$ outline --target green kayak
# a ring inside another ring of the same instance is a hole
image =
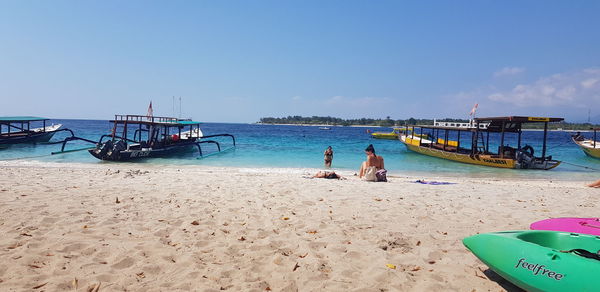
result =
[[[600,291],[600,257],[598,253],[600,249],[600,236],[563,232],[534,230],[536,231],[520,231],[500,232],[480,234],[465,238],[462,243],[482,261],[498,274],[518,286],[528,291]]]

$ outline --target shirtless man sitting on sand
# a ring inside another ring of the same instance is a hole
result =
[[[375,154],[375,150],[372,144],[370,144],[365,150],[365,154],[367,155],[367,159],[362,164],[359,173],[359,178],[363,178],[367,169],[372,166],[373,166],[378,170],[385,169],[384,164],[384,160],[382,156],[379,156]]]

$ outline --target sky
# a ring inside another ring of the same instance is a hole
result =
[[[205,122],[257,122],[260,118],[294,115],[351,118],[467,118],[474,104],[479,104],[477,116],[522,115],[564,117],[569,121],[600,121],[600,1],[443,1],[267,1],[60,1],[0,0],[0,116],[33,115],[57,118],[109,119],[115,114],[146,114],[148,103],[152,100],[155,115],[179,116],[179,103],[173,108],[173,97],[181,98],[182,116]]]

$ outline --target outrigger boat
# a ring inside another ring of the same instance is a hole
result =
[[[398,139],[400,134],[407,133],[406,129],[402,128],[394,128],[392,132],[377,132],[371,133],[372,138],[379,139],[396,140]],[[420,137],[419,134],[415,134],[416,137]],[[426,136],[425,134],[423,138],[427,138],[427,134]],[[408,130],[408,133],[410,133],[410,130]]]
[[[221,146],[217,141],[204,139],[216,137],[230,137],[235,148],[235,136],[228,134],[221,134],[204,136],[200,128],[200,123],[187,119],[181,119],[169,117],[162,117],[135,115],[115,115],[115,119],[110,121],[113,125],[112,133],[101,137],[94,149],[90,149],[89,153],[99,159],[113,161],[127,161],[145,158],[161,157],[170,156],[192,151],[198,149],[200,156],[204,156],[200,144],[207,143],[215,144],[220,152]],[[127,135],[130,130],[134,131],[133,136]]]
[[[61,124],[55,124],[47,125],[48,118],[25,116],[19,117],[0,117],[0,144],[6,145],[9,144],[35,143],[48,142],[54,135],[56,133],[60,131],[64,131],[65,129],[60,130]]]
[[[50,154],[58,154],[90,149],[88,148],[65,150],[66,143],[70,141],[74,141],[78,140],[95,144],[96,142],[91,140],[75,136],[74,132],[70,129],[66,128],[61,128],[63,124],[55,124],[47,125],[48,118],[25,116],[19,117],[0,117],[0,146],[3,148],[10,145],[17,144],[38,144],[36,143],[47,145],[58,144],[62,144],[61,151],[53,152]],[[57,132],[65,132],[70,135],[58,141],[49,142]]]
[[[406,145],[407,149],[422,154],[459,162],[493,167],[519,169],[538,169],[549,170],[559,165],[561,161],[553,160],[551,156],[546,156],[548,123],[563,121],[563,118],[510,116],[506,117],[474,118],[472,127],[468,128],[460,127],[430,126],[412,126],[412,133],[400,135],[399,140]],[[544,123],[543,143],[541,156],[534,156],[534,148],[529,145],[521,146],[522,125],[528,123]],[[490,151],[490,133],[500,134],[500,140],[497,151]],[[505,144],[505,137],[507,133],[517,134],[517,142],[516,149]],[[417,137],[415,129],[420,129],[420,135],[429,134],[431,138],[423,138]],[[461,134],[467,132],[468,143],[461,143]],[[456,136],[456,140],[450,140],[451,136]]]
[[[574,135],[572,138],[573,142],[577,144],[583,151],[588,156],[596,158],[600,158],[600,141],[597,141],[597,131],[600,130],[599,128],[593,128],[593,139],[587,139],[580,135]]]

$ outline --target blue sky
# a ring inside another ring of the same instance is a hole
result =
[[[0,115],[37,115],[58,118],[82,118],[107,119],[118,113],[145,113],[149,100],[153,101],[155,114],[172,115],[172,96],[183,97],[183,116],[210,122],[254,122],[263,116],[327,115],[345,118],[371,117],[420,118],[451,117],[466,118],[474,103],[479,103],[479,116],[500,115],[562,116],[572,121],[587,121],[588,108],[600,123],[600,1],[34,1],[1,1],[0,5]]]

